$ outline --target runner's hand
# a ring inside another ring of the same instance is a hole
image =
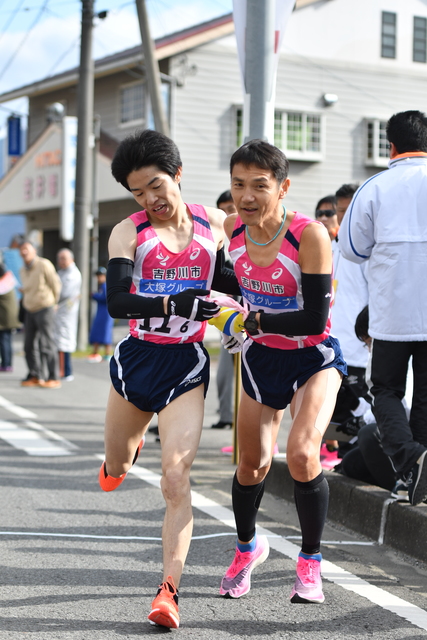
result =
[[[196,296],[208,296],[210,291],[202,289],[191,288],[183,291],[178,294],[169,296],[167,303],[167,315],[173,316],[174,315],[201,322],[210,319],[219,311],[220,307],[215,303],[202,300]]]
[[[240,352],[242,350],[244,341],[245,339],[244,334],[241,332],[235,336],[230,336],[223,333],[221,335],[221,342],[226,350],[230,353],[233,354]]]

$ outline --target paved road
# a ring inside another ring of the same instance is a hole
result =
[[[145,619],[161,574],[161,526],[164,506],[158,485],[159,446],[150,434],[134,472],[117,491],[107,495],[98,490],[97,474],[103,449],[102,436],[105,404],[109,386],[106,362],[95,366],[82,360],[75,363],[76,380],[57,390],[20,388],[19,381],[26,373],[22,356],[16,355],[14,374],[0,374],[0,538],[1,560],[0,599],[0,638],[47,640],[107,640],[143,638],[170,633],[199,640],[252,639],[333,640],[366,638],[408,640],[427,636],[427,567],[346,531],[327,525],[324,537],[325,605],[290,605],[288,597],[293,580],[299,530],[295,509],[290,503],[265,495],[258,523],[270,537],[272,549],[268,561],[253,573],[252,592],[240,600],[225,600],[218,595],[218,586],[222,573],[232,559],[234,544],[229,490],[234,469],[229,459],[220,453],[221,447],[231,443],[231,433],[207,428],[216,420],[215,392],[209,393],[201,446],[193,472],[195,524],[193,541],[181,587],[181,628],[173,632],[150,626]],[[285,438],[282,434],[279,447],[283,450]]]

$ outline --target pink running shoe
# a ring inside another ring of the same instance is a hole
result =
[[[319,553],[311,556],[300,552],[297,563],[296,572],[296,578],[294,586],[291,593],[290,599],[292,603],[323,603],[325,598],[322,591],[321,566],[322,555]]]
[[[332,469],[342,461],[338,457],[338,451],[336,450],[332,451],[328,451],[326,443],[323,443],[320,452],[320,461],[322,468],[330,470]]]
[[[238,598],[244,595],[250,591],[251,583],[251,571],[266,560],[269,554],[269,545],[266,536],[257,536],[255,551],[241,552],[237,547],[235,556],[233,561],[222,580],[219,594],[233,598]]]

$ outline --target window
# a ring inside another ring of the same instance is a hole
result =
[[[120,97],[121,105],[120,114],[120,122],[123,124],[127,124],[132,122],[145,120],[146,112],[145,87],[143,83],[129,85],[121,88]]]
[[[120,92],[120,125],[127,126],[137,124],[143,124],[148,128],[154,129],[154,119],[151,107],[150,98],[145,83],[140,82],[121,87]],[[171,82],[167,79],[161,82],[160,88],[161,98],[165,112],[165,116],[168,121],[170,120],[171,86]]]
[[[419,62],[426,63],[427,59],[427,19],[422,17],[416,17],[415,15],[414,19],[413,42],[413,62]]]
[[[385,58],[396,58],[396,36],[397,16],[395,13],[387,12],[382,12],[382,20],[381,43],[381,56]]]
[[[389,158],[389,143],[386,136],[386,120],[370,119],[366,121],[366,157],[365,164],[368,166],[373,166],[384,167],[388,166]]]
[[[274,132],[274,144],[284,152],[289,159],[294,160],[317,161],[322,160],[322,119],[321,115],[302,112],[294,112],[275,109]],[[236,141],[238,147],[243,143],[243,111],[240,107],[236,109]]]

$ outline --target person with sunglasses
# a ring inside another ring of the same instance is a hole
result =
[[[316,206],[315,213],[315,219],[320,221],[326,228],[331,239],[331,241],[335,239],[337,235],[339,227],[336,210],[336,199],[335,195],[329,195],[320,199]]]

